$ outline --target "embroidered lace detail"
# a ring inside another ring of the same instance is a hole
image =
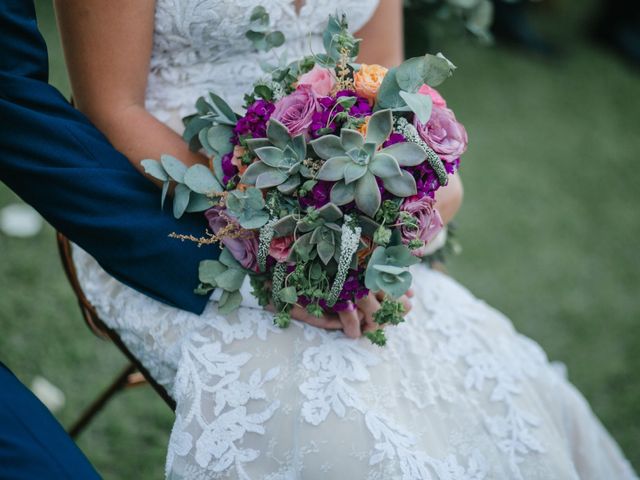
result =
[[[636,479],[628,463],[578,392],[549,364],[537,344],[517,334],[508,320],[449,278],[418,265],[414,271],[415,307],[402,325],[387,328],[388,346],[379,349],[366,339],[350,340],[341,332],[327,332],[295,321],[284,331],[274,326],[271,313],[245,305],[229,316],[221,316],[212,300],[201,317],[169,307],[128,288],[108,275],[93,258],[80,249],[74,247],[74,260],[82,287],[102,318],[177,401],[176,416],[169,443],[165,472],[168,479],[259,479],[276,480],[341,478],[372,480],[588,479]],[[238,109],[251,83],[263,75],[258,66],[262,56],[253,53],[244,35],[252,8],[259,4],[266,6],[273,22],[290,40],[277,54],[293,58],[318,48],[327,15],[340,10],[348,13],[354,31],[363,26],[377,5],[377,0],[307,0],[297,16],[291,0],[158,0],[147,100],[148,111],[177,130],[181,129],[180,117],[190,113],[195,100],[209,90],[217,91]]]

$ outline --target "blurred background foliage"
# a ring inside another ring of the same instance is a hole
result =
[[[570,378],[589,400],[593,409],[620,444],[636,469],[640,469],[640,256],[637,249],[640,236],[640,171],[632,166],[640,151],[640,81],[637,73],[608,50],[594,43],[587,34],[596,11],[595,1],[548,0],[532,9],[531,23],[560,49],[552,56],[527,53],[513,47],[481,45],[459,29],[433,33],[425,19],[411,15],[411,28],[406,34],[408,52],[442,51],[459,67],[454,77],[444,84],[441,91],[469,132],[470,148],[462,163],[466,201],[457,221],[464,253],[449,263],[451,274],[478,295],[510,317],[519,331],[541,343],[551,360],[566,363]],[[48,226],[37,236],[26,240],[0,236],[0,357],[28,386],[36,375],[42,375],[66,392],[67,404],[56,416],[67,426],[126,362],[113,346],[94,338],[85,327],[59,262],[52,229]],[[173,415],[147,386],[127,392],[110,404],[79,440],[79,445],[106,479],[161,478]],[[38,0],[39,21],[51,52],[51,82],[66,94],[70,94],[50,0]],[[0,185],[0,207],[18,199]]]

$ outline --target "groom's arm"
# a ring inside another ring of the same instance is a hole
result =
[[[199,260],[217,255],[218,251],[168,239],[168,233],[176,232],[201,236],[206,226],[202,215],[186,215],[179,223],[171,215],[160,212],[158,190],[134,169],[126,158],[115,150],[85,117],[70,106],[59,92],[47,84],[47,54],[44,42],[37,29],[32,0],[13,0],[0,3],[0,179],[42,214],[52,225],[95,257],[108,272],[130,286],[160,301],[197,313],[204,309],[208,298],[194,295]]]

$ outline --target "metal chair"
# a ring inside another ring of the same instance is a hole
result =
[[[62,263],[67,277],[76,297],[86,324],[97,337],[114,343],[130,362],[112,382],[83,412],[67,431],[72,438],[77,437],[93,419],[98,412],[118,393],[129,388],[147,383],[151,385],[170,408],[175,411],[175,402],[170,396],[164,387],[158,384],[135,356],[129,351],[116,332],[108,327],[99,317],[95,309],[87,299],[78,280],[76,270],[72,258],[71,243],[63,234],[57,232],[57,243]]]

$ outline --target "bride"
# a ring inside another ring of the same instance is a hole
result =
[[[133,290],[113,279],[87,254],[76,247],[74,257],[85,292],[105,320],[178,403],[167,454],[166,472],[169,479],[237,478],[242,479],[344,478],[361,479],[637,479],[614,441],[593,414],[581,394],[552,367],[537,344],[515,332],[510,321],[447,276],[422,266],[415,267],[412,308],[404,324],[387,330],[388,344],[381,349],[359,334],[367,329],[375,299],[371,299],[356,319],[327,319],[315,325],[295,320],[287,330],[274,327],[271,314],[250,301],[229,317],[218,314],[215,301],[211,301],[201,317],[164,305]],[[140,160],[168,153],[192,164],[206,159],[189,151],[181,138],[181,117],[191,113],[196,98],[212,89],[231,101],[239,111],[243,94],[260,75],[259,56],[245,37],[251,10],[261,3],[289,40],[280,53],[292,59],[316,50],[328,15],[339,9],[346,13],[356,34],[364,40],[360,61],[391,66],[402,61],[401,0],[92,0],[57,0],[57,11],[76,104],[141,171]],[[461,202],[461,187],[457,177],[437,200],[443,217],[450,220]]]

